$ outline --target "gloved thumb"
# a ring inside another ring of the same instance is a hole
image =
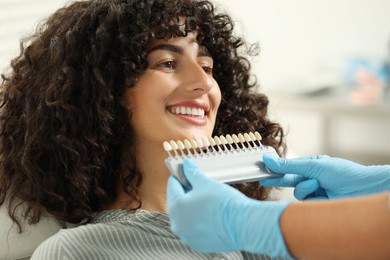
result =
[[[310,194],[314,193],[316,190],[320,188],[320,184],[319,184],[318,180],[314,179],[308,179],[304,181],[303,181],[296,185],[296,187],[294,190],[294,196],[299,200],[304,200],[308,198]]]
[[[316,160],[322,158],[319,156],[310,156],[293,159],[288,159],[280,158],[267,154],[263,154],[263,160],[266,166],[272,171],[276,173],[285,174],[294,174],[309,178],[316,178],[316,171],[309,170],[313,160]]]
[[[174,176],[170,176],[168,180],[167,187],[167,199],[168,205],[171,201],[172,203],[175,201],[179,198],[185,195],[185,191],[183,187],[180,183]],[[169,204],[168,207],[169,209]]]
[[[186,178],[191,185],[193,187],[197,187],[195,186],[200,185],[205,182],[203,181],[201,181],[205,178],[206,178],[202,173],[196,163],[191,160],[192,159],[186,158],[183,161],[183,168],[184,174]]]

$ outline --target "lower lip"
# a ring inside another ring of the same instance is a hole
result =
[[[187,122],[188,123],[198,126],[203,126],[207,124],[207,121],[205,116],[203,117],[195,117],[189,116],[178,114],[171,114]]]

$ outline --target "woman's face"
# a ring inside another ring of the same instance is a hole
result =
[[[219,87],[212,74],[213,60],[205,49],[196,42],[196,33],[191,33],[186,37],[177,37],[166,40],[156,40],[151,46],[148,52],[148,68],[140,77],[135,86],[128,91],[127,98],[133,114],[130,120],[138,142],[160,142],[172,140],[181,140],[187,138],[193,139],[211,136],[215,123],[218,108],[221,101],[221,93]]]

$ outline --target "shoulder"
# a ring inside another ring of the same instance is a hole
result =
[[[59,232],[47,239],[36,248],[31,258],[31,260],[44,259],[62,259],[66,258],[66,250],[64,250],[63,243],[62,230],[59,231]]]
[[[98,234],[101,227],[99,224],[95,224],[91,225],[87,225],[68,229],[62,229],[39,245],[34,252],[30,260],[34,260],[55,259],[83,259],[83,255],[84,256],[89,253],[90,245],[94,243],[90,238]]]
[[[108,259],[112,258],[112,254],[118,254],[118,258],[121,258],[124,254],[128,253],[130,247],[133,250],[139,250],[142,245],[138,245],[138,241],[143,239],[147,236],[144,230],[131,222],[125,224],[118,222],[111,222],[109,223],[92,223],[68,229],[62,229],[57,233],[40,244],[33,254],[31,260],[74,259]],[[130,243],[133,247],[124,246]],[[123,241],[128,241],[127,243],[123,243]]]

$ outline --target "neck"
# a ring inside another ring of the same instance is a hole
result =
[[[141,171],[143,178],[142,182],[139,188],[140,193],[139,194],[142,201],[142,208],[152,211],[159,211],[166,212],[166,195],[167,183],[169,175],[170,174],[165,164],[164,160],[166,159],[167,155],[162,146],[162,142],[157,144],[151,143],[146,145],[139,145],[137,152],[137,168]]]
[[[166,195],[167,181],[170,173],[166,167],[164,160],[166,159],[167,155],[160,143],[156,144],[155,142],[151,142],[147,143],[138,143],[136,152],[137,158],[137,167],[142,175],[142,181],[139,187],[139,196],[142,203],[141,208],[150,211],[155,211],[166,212]],[[128,196],[120,187],[117,198],[112,204],[108,206],[109,209],[126,208]]]

